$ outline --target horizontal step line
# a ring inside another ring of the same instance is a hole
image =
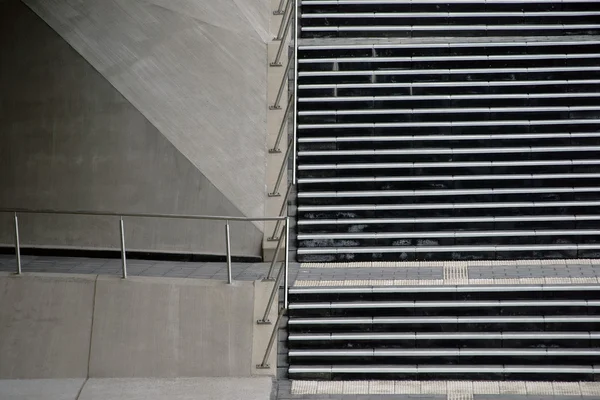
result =
[[[413,332],[411,333],[389,333],[369,332],[368,334],[362,333],[338,333],[316,334],[299,334],[289,333],[288,340],[293,342],[302,341],[351,341],[355,340],[368,341],[391,340],[541,340],[546,339],[575,340],[579,339],[588,340],[592,338],[600,339],[600,332],[523,332],[515,332],[479,333],[475,332],[469,333],[454,333],[450,332],[434,333]]]
[[[600,307],[600,301],[590,300],[531,300],[525,301],[503,300],[461,301],[380,301],[358,302],[316,302],[300,303],[296,302],[289,305],[290,310],[317,310],[346,309],[411,309],[434,308],[438,309],[445,308],[474,308],[509,307]]]
[[[462,223],[466,222],[479,223],[513,222],[526,221],[593,221],[600,220],[600,215],[534,215],[532,216],[487,216],[465,217],[436,217],[422,218],[418,217],[400,218],[348,218],[326,219],[300,219],[297,225],[319,225],[332,224],[336,225],[343,224],[392,224],[447,223]]]
[[[547,40],[534,40],[496,41],[490,42],[490,41],[454,42],[422,43],[392,43],[374,44],[370,43],[366,44],[362,43],[348,44],[320,44],[316,45],[310,44],[300,44],[297,48],[301,51],[335,50],[394,49],[413,49],[444,48],[448,49],[453,48],[470,48],[493,47],[541,47],[564,46],[575,46],[596,45],[600,44],[599,40],[590,40],[586,37],[576,41],[572,40],[557,41]],[[598,0],[590,0],[590,2],[595,2]]]
[[[288,370],[290,374],[311,373],[336,373],[361,374],[377,373],[396,374],[400,373],[419,374],[452,373],[460,374],[469,373],[483,374],[490,373],[520,373],[543,374],[596,374],[600,372],[600,368],[595,368],[591,365],[587,366],[522,366],[500,365],[495,366],[485,365],[442,365],[438,366],[428,365],[401,365],[381,366],[365,365],[347,366],[343,365],[339,366],[297,366],[291,365]],[[457,378],[463,378],[458,375]]]
[[[530,323],[596,323],[600,322],[600,316],[527,316],[485,317],[454,316],[452,317],[354,317],[332,318],[301,318],[289,317],[289,325],[354,325],[393,324],[452,324],[513,323],[525,324]]]
[[[520,147],[504,147],[470,148],[429,148],[407,149],[383,149],[361,150],[331,150],[301,151],[297,152],[299,157],[307,156],[346,156],[369,155],[377,156],[388,155],[414,155],[463,154],[495,154],[518,153],[544,153],[567,152],[593,152],[600,151],[600,146],[522,146]]]
[[[305,212],[363,211],[415,210],[464,209],[508,208],[531,208],[554,207],[581,207],[600,206],[600,201],[557,201],[555,202],[494,202],[462,203],[450,203],[396,204],[373,204],[341,205],[326,206],[320,205],[313,206],[305,205],[298,206],[298,212]]]
[[[505,180],[524,180],[569,179],[583,179],[600,178],[600,173],[567,173],[563,174],[519,174],[459,175],[426,176],[422,175],[417,176],[385,177],[378,176],[372,177],[344,177],[322,178],[299,178],[298,181],[301,184],[342,183],[365,183],[388,182],[416,182],[439,181],[450,181]]]
[[[477,126],[533,126],[556,125],[600,124],[600,119],[569,119],[547,120],[495,120],[491,121],[487,120],[477,121],[453,121],[431,122],[385,122],[363,123],[336,123],[314,124],[299,124],[297,129],[342,129],[365,128],[369,129],[386,128],[428,127],[454,127]]]
[[[538,348],[538,349],[505,348],[497,349],[458,348],[454,349],[354,349],[332,350],[289,350],[288,357],[454,357],[467,356],[472,357],[517,356],[521,356],[525,357],[530,356],[580,356],[595,357],[600,356],[600,350],[595,348],[557,349]]]
[[[298,193],[298,197],[303,198],[317,198],[324,197],[328,198],[343,197],[383,197],[444,196],[469,195],[495,195],[518,194],[560,193],[587,193],[600,192],[600,187],[551,187],[547,188],[497,188],[475,189],[456,189],[434,190],[388,190],[366,191],[338,191],[316,192],[302,192]]]
[[[349,136],[327,137],[305,137],[297,139],[299,143],[343,143],[366,142],[383,142],[406,141],[441,141],[484,140],[503,140],[514,139],[518,140],[537,139],[585,138],[594,137],[600,137],[600,132],[585,132],[581,133],[528,133],[506,134],[470,134],[448,135],[410,135],[398,136],[394,135],[384,136]]]
[[[538,86],[561,85],[595,85],[600,84],[600,80],[596,79],[574,80],[569,79],[565,80],[540,80],[518,81],[465,81],[439,82],[389,83],[355,83],[323,84],[302,84],[298,85],[298,89],[354,89],[363,88],[367,89],[378,88],[399,88],[432,87],[482,87],[505,86]]]
[[[381,5],[390,4],[394,5],[425,4],[440,4],[439,0],[354,0],[302,0],[301,4],[306,6],[317,5]],[[444,4],[522,4],[566,4],[589,3],[596,3],[598,0],[445,0]]]
[[[600,230],[513,230],[511,231],[448,231],[426,232],[405,232],[383,233],[338,233],[318,234],[300,233],[297,237],[298,240],[323,240],[346,239],[396,239],[405,238],[409,239],[418,238],[469,238],[492,237],[515,237],[519,236],[528,237],[551,236],[594,235],[600,236]]]
[[[404,96],[400,95],[388,96],[349,96],[327,97],[301,97],[297,100],[301,103],[304,102],[348,102],[371,101],[416,101],[420,100],[429,101],[468,100],[483,100],[506,99],[518,99],[522,100],[531,99],[545,99],[568,98],[579,98],[600,97],[600,92],[580,92],[576,93],[530,93],[508,94],[468,94],[464,95],[458,94],[436,95],[416,95]]]
[[[526,251],[569,251],[600,250],[600,244],[595,244],[591,245],[585,244],[572,244],[570,245],[504,245],[472,246],[400,246],[378,247],[350,247],[328,248],[321,247],[317,248],[299,248],[297,254],[346,254],[397,253],[439,253],[462,252],[483,252]]]
[[[349,12],[327,13],[313,13],[309,12],[300,14],[302,19],[333,19],[372,18],[395,18],[399,19],[404,18],[489,18],[520,17],[524,18],[533,17],[558,17],[581,16],[599,16],[600,12],[596,11],[498,11],[476,12],[386,12],[375,11],[371,12]]]
[[[298,116],[328,116],[351,115],[388,115],[401,114],[405,115],[412,114],[452,114],[483,113],[501,113],[562,112],[593,111],[600,111],[600,105],[592,106],[542,106],[520,107],[484,107],[432,108],[387,109],[369,109],[347,110],[321,110],[299,111]]]
[[[322,58],[311,58],[299,59],[298,63],[302,64],[313,63],[346,63],[397,62],[439,62],[462,61],[499,61],[522,60],[532,60],[555,59],[563,60],[572,59],[587,59],[600,57],[600,53],[564,53],[562,54],[543,54],[499,55],[460,55],[452,56],[448,55],[442,56],[417,56],[395,57],[354,57],[350,58],[344,57]],[[440,30],[440,25],[436,27]],[[447,25],[442,26],[445,29]]]
[[[376,169],[431,168],[459,168],[490,167],[504,167],[527,166],[551,166],[600,165],[600,160],[590,159],[585,159],[581,160],[546,160],[536,161],[524,160],[502,161],[486,161],[464,162],[421,162],[387,163],[349,163],[327,164],[302,164],[298,166],[298,170],[319,170],[324,169],[328,170],[347,169]]]
[[[541,30],[589,30],[600,29],[600,25],[596,24],[545,24],[527,25],[523,24],[505,25],[448,25],[443,25],[443,29],[447,31],[508,31],[513,30],[518,31]],[[302,27],[300,31],[307,32],[350,32],[373,31],[439,31],[442,25],[392,25],[378,26],[366,25],[364,26],[320,26]]]
[[[419,69],[397,70],[364,70],[342,71],[303,71],[299,72],[299,77],[330,76],[379,76],[402,75],[419,75],[458,74],[495,74],[502,73],[506,74],[519,73],[565,72],[579,72],[600,71],[600,67],[526,67],[524,68],[485,68],[463,69]]]

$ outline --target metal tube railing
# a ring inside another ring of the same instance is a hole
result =
[[[292,103],[294,99],[293,91],[289,96],[288,101],[282,120],[276,140],[273,146],[269,151],[269,153],[281,153],[281,149],[279,147],[284,131],[288,121],[290,111],[292,108]]]
[[[276,338],[278,333],[278,327],[281,319],[285,313],[286,309],[282,307],[279,312],[271,335],[267,346],[265,354],[261,363],[257,365],[257,369],[269,369],[270,365],[267,362],[273,347]]]
[[[270,324],[268,317],[276,296],[280,286],[280,284],[284,269],[285,269],[283,263],[281,267],[280,267],[276,278],[275,278],[273,290],[272,290],[263,315],[262,319],[257,321],[258,324]]]
[[[284,30],[282,34],[281,39],[275,59],[270,65],[273,66],[281,66],[281,64],[280,60],[283,53],[283,50],[285,46],[286,40],[287,35],[290,29],[292,18],[293,13],[289,13],[288,17],[286,19],[284,15],[285,25]]]
[[[283,242],[283,236],[281,236],[278,241],[275,251],[267,276],[264,280],[267,281],[272,280],[271,276],[274,269],[274,266],[276,262],[281,246]]]
[[[268,193],[269,198],[270,197],[275,197],[280,196],[279,190],[286,168],[288,164],[288,160],[291,148],[292,148],[292,138],[288,143],[287,149],[276,181],[273,191]]]
[[[125,279],[127,278],[127,273],[126,254],[125,239],[124,222],[122,216],[120,219],[120,235],[122,263],[122,278]]]
[[[19,228],[18,217],[16,211],[14,214],[14,225],[15,243],[17,270],[16,274],[19,275],[22,273],[22,267],[21,260],[20,247]]]
[[[292,60],[293,59],[289,58],[285,70],[283,74],[281,83],[279,87],[277,95],[275,101],[273,105],[268,108],[272,110],[277,109],[281,109],[280,104],[284,89],[286,86],[285,84],[288,79],[288,75],[290,68],[292,64]]]
[[[284,6],[284,4],[285,0],[280,0],[280,2],[277,9],[272,13],[275,15],[279,15],[283,14]],[[288,0],[289,3],[292,0]]]
[[[257,217],[259,218],[245,217],[198,215],[166,214],[130,213],[87,211],[39,210],[17,209],[6,209],[0,208],[0,213],[12,213],[14,217],[15,248],[17,261],[16,270],[18,275],[22,273],[21,255],[21,251],[18,214],[43,214],[66,215],[102,216],[119,218],[120,249],[122,264],[122,275],[124,279],[127,278],[127,263],[125,238],[124,217],[139,218],[174,219],[225,221],[226,225],[226,255],[228,274],[228,283],[232,283],[232,259],[231,246],[230,221],[242,221],[246,222],[263,221],[282,221],[287,218],[282,216],[274,217]]]
[[[289,185],[288,183],[288,188],[285,196],[283,200],[281,208],[279,214],[280,216],[284,216],[284,212],[287,208],[287,202],[293,186],[294,185],[290,183]],[[278,240],[282,237],[281,235],[283,232],[278,237],[277,234],[282,220],[278,220],[276,223],[275,227],[271,236],[266,240],[270,241],[274,241]]]
[[[231,249],[230,228],[229,221],[226,221],[225,229],[226,235],[226,256],[227,264],[228,280],[228,284],[232,284],[232,272],[231,253]]]
[[[288,1],[285,6],[285,8],[283,12],[283,15],[278,32],[274,40],[281,40],[283,32],[285,25],[286,18],[289,18],[288,12],[290,11],[291,5],[291,1]]]
[[[289,277],[289,245],[290,241],[289,238],[290,228],[289,217],[286,217],[285,228],[285,238],[286,242],[284,260],[284,264],[283,266],[285,270],[284,275],[284,307],[287,311],[288,307],[288,299]]]

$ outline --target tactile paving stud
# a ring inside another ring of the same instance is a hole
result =
[[[369,394],[369,381],[343,381],[343,394]]]
[[[553,394],[555,396],[581,396],[581,392],[580,387],[578,382],[552,382]]]
[[[499,381],[472,381],[473,391],[474,394],[499,394],[500,392],[499,385]]]
[[[553,387],[552,382],[526,382],[526,387],[527,395],[553,395]]]
[[[447,391],[449,394],[454,393],[466,393],[471,394],[473,393],[473,389],[472,382],[470,381],[448,381],[447,384]]]
[[[582,397],[583,396],[600,396],[600,382],[579,382],[580,389]]]
[[[421,394],[447,394],[447,382],[443,381],[421,381]]]
[[[369,394],[394,394],[395,387],[394,382],[395,381],[370,381],[369,384]]]
[[[394,394],[400,395],[415,394],[422,394],[422,382],[418,381],[394,381]]]
[[[525,382],[521,381],[499,381],[499,394],[525,395],[527,394],[527,390]]]
[[[293,380],[292,385],[291,394],[317,394],[317,381],[313,381]]]

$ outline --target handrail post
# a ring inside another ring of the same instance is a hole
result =
[[[285,227],[285,235],[286,241],[284,261],[284,267],[285,271],[284,276],[284,309],[288,309],[288,299],[289,277],[289,246],[290,242],[289,238],[290,230],[290,218],[286,216]]]
[[[288,143],[287,149],[282,163],[276,183],[272,192],[268,193],[269,198],[270,197],[276,197],[280,196],[279,189],[283,176],[284,173],[288,164],[288,161],[290,150],[292,146],[292,138]]]
[[[21,260],[20,245],[19,230],[18,217],[16,211],[14,214],[14,228],[15,240],[16,262],[17,271],[16,274],[21,276],[22,272],[22,265]]]
[[[282,55],[284,46],[285,46],[287,34],[291,25],[292,17],[293,13],[289,13],[289,15],[285,23],[285,27],[282,35],[280,44],[274,61],[269,65],[274,66],[281,66],[280,60]]]
[[[288,188],[285,196],[283,200],[279,215],[279,216],[283,217],[284,216],[284,212],[287,207],[287,202],[293,185],[290,183],[289,185],[288,183]],[[278,240],[282,237],[281,236],[277,236],[277,233],[282,220],[277,220],[275,227],[273,231],[272,236],[267,239],[269,241],[274,241]]]
[[[285,0],[280,0],[280,2],[276,11],[273,12],[274,15],[279,15],[283,14],[283,4]],[[293,0],[288,0],[288,2],[291,1]]]
[[[230,227],[229,222],[227,219],[225,229],[226,227],[226,254],[227,264],[228,280],[228,284],[232,284],[232,275],[231,254],[231,248],[230,231]]]
[[[124,222],[122,216],[120,219],[120,238],[121,246],[122,268],[122,278],[125,279],[127,278],[127,271],[126,254],[125,239]]]
[[[267,362],[270,355],[271,351],[279,330],[279,324],[282,317],[286,309],[285,308],[281,308],[278,314],[278,316],[273,328],[273,330],[266,349],[265,354],[261,363],[257,365],[257,369],[268,369],[271,367]]]
[[[289,18],[288,12],[290,8],[291,4],[291,1],[288,1],[286,4],[284,9],[282,13],[283,15],[282,20],[279,27],[278,32],[274,40],[281,40],[282,38],[283,31],[286,20],[286,18]],[[276,15],[280,15],[282,14],[278,14]]]
[[[275,280],[273,289],[272,290],[262,319],[258,320],[256,324],[269,324],[271,323],[268,318],[277,293],[278,293],[282,275],[284,274],[284,264],[282,263]]]
[[[281,100],[285,86],[285,83],[288,78],[288,74],[292,63],[292,58],[289,58],[285,70],[283,74],[281,83],[279,87],[278,91],[274,104],[271,106],[269,106],[269,109],[273,110],[282,108],[280,106],[280,104]]]
[[[269,153],[281,153],[281,149],[279,147],[281,140],[283,136],[284,129],[287,124],[289,116],[290,111],[292,108],[292,103],[294,99],[293,91],[289,96],[288,101],[282,120],[276,140],[273,146],[269,151]]]

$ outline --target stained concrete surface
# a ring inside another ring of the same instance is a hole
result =
[[[2,50],[0,61],[0,183],[0,208],[14,208],[220,215],[243,216],[244,212],[231,201],[104,77],[29,8],[19,0],[7,0],[0,3],[0,43]],[[129,249],[136,250],[213,254],[225,254],[225,222],[142,219],[125,218],[125,240]],[[21,214],[20,227],[23,244],[36,247],[103,249],[119,249],[118,219],[104,217]],[[249,222],[231,224],[233,255],[260,256],[262,231]],[[13,242],[12,215],[0,212],[0,243],[8,244]],[[212,145],[201,136],[196,141],[208,152]]]
[[[89,349],[93,311],[95,276],[67,276],[53,275],[49,277],[32,277],[25,279],[0,273],[0,296],[0,373],[0,378],[9,379],[48,378],[71,378],[87,376]]]
[[[266,159],[267,69],[267,42],[270,38],[269,31],[270,0],[243,1],[239,0],[170,1],[164,0],[141,1],[95,0],[25,0],[27,4],[97,70],[128,100],[237,208],[246,216],[264,216]]]
[[[86,379],[52,379],[8,380],[0,380],[0,399],[5,400],[77,400],[77,397]]]

